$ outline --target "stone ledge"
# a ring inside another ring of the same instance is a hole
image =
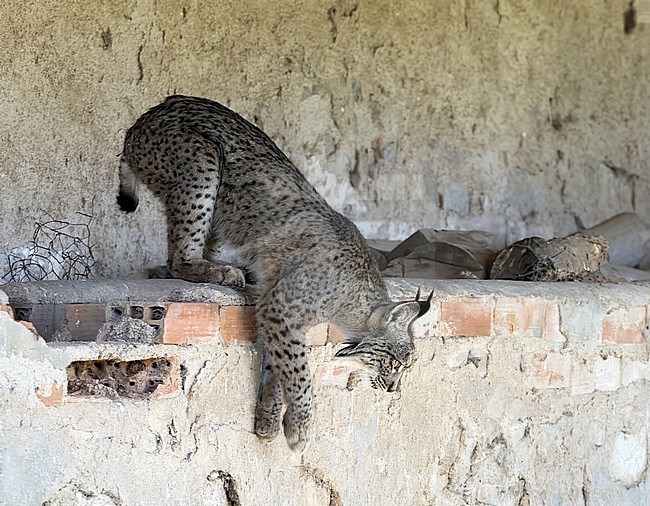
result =
[[[106,304],[125,301],[176,302],[212,302],[227,305],[241,305],[253,302],[250,296],[230,288],[206,283],[193,283],[181,280],[171,279],[129,280],[106,280],[96,279],[83,281],[51,281],[16,283],[9,283],[1,286],[11,304]]]
[[[442,337],[492,337],[510,335],[540,339],[557,350],[570,345],[606,346],[619,345],[646,347],[650,334],[650,286],[630,284],[543,283],[480,281],[387,280],[394,300],[412,299],[418,287],[425,291],[435,289],[431,310],[413,325],[415,338]],[[52,328],[64,324],[74,340],[94,340],[117,306],[139,308],[139,318],[160,330],[155,341],[169,344],[186,344],[220,341],[225,344],[253,342],[256,336],[252,300],[230,289],[208,284],[194,284],[176,280],[152,280],[148,281],[47,282],[4,285],[10,305],[18,317],[23,310],[34,311],[32,322],[43,335],[43,329],[50,329],[46,339],[52,336]],[[342,335],[333,326],[319,325],[307,332],[311,345],[342,342]],[[162,311],[155,322],[146,316],[147,308],[153,304]]]

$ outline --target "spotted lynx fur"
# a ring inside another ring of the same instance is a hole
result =
[[[132,212],[138,206],[137,187],[143,182],[166,206],[168,233],[168,267],[173,276],[194,282],[211,282],[243,289],[247,273],[255,280],[257,325],[266,350],[255,417],[255,433],[262,439],[270,441],[279,433],[283,400],[287,407],[281,422],[290,448],[301,451],[308,441],[312,415],[312,390],[304,332],[322,322],[332,322],[342,331],[349,343],[335,355],[355,360],[361,368],[356,382],[384,390],[397,390],[403,370],[411,364],[413,348],[409,327],[426,303],[391,301],[377,266],[361,234],[350,221],[332,209],[266,134],[237,114],[216,102],[195,97],[172,96],[140,117],[127,133],[121,160],[119,202],[123,211]],[[228,253],[229,262],[220,259],[219,253]]]

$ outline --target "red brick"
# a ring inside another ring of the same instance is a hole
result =
[[[314,376],[314,384],[321,386],[329,386],[343,389],[347,388],[348,381],[350,374],[354,371],[360,368],[352,362],[347,362],[343,360],[333,360],[328,362],[322,363],[317,366]]]
[[[526,380],[527,386],[538,389],[544,389],[563,388],[569,386],[571,371],[571,362],[569,356],[558,353],[554,353],[538,352],[531,355],[524,361],[523,370]]]
[[[345,336],[337,326],[331,323],[328,328],[328,341],[335,344],[344,342],[346,340]]]
[[[516,298],[497,297],[495,301],[494,322],[493,330],[496,335],[504,334],[508,335],[515,334],[521,334],[525,336],[536,337],[542,337],[545,321],[545,314],[548,303],[546,300],[537,298],[526,298],[522,297]]]
[[[41,394],[40,388],[35,391],[37,397],[41,402],[47,406],[60,406],[65,403],[64,392],[64,387],[57,382],[55,380],[52,385],[50,395],[45,395]]]
[[[256,341],[257,337],[255,310],[254,306],[223,306],[220,310],[220,330],[223,343],[227,345],[239,342],[246,342],[251,343]]]
[[[210,342],[217,339],[220,323],[219,305],[214,303],[170,303],[167,308],[164,319],[162,341],[166,344],[184,344]]]
[[[602,344],[642,344],[646,343],[646,339],[644,331],[648,322],[647,307],[634,307],[632,308],[620,308],[609,312],[603,320],[602,329]]]
[[[450,336],[465,337],[481,336],[486,337],[491,335],[494,305],[494,301],[492,297],[473,298],[469,297],[467,298],[458,298],[441,301],[439,334]]]

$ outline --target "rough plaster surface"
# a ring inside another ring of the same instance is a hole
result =
[[[200,95],[222,101],[262,127],[289,155],[334,206],[356,221],[368,237],[403,238],[418,227],[479,228],[494,232],[503,244],[535,233],[546,237],[574,232],[578,223],[590,226],[622,211],[635,211],[650,222],[649,126],[650,30],[643,23],[624,34],[624,13],[630,4],[627,0],[559,2],[524,0],[520,2],[308,0],[292,2],[251,0],[235,2],[121,0],[97,4],[80,1],[31,0],[4,4],[0,36],[5,43],[0,59],[0,214],[3,218],[0,253],[28,244],[35,220],[47,213],[70,220],[76,211],[92,212],[98,274],[109,277],[131,274],[165,259],[164,227],[159,206],[145,198],[138,213],[129,217],[119,214],[114,203],[117,181],[117,160],[126,128],[144,111],[172,92]]]
[[[0,310],[0,504],[99,505],[276,504],[299,505],[408,505],[647,504],[650,500],[648,450],[650,366],[647,345],[600,346],[600,338],[580,343],[596,313],[648,302],[647,289],[556,284],[542,294],[560,302],[563,319],[582,322],[583,329],[563,327],[569,341],[557,342],[520,333],[479,338],[416,338],[416,360],[403,379],[402,392],[390,394],[363,390],[350,390],[315,378],[315,423],[312,440],[303,456],[290,452],[282,438],[266,446],[258,441],[252,429],[259,357],[251,345],[136,346],[125,344],[47,345]],[[164,356],[175,356],[185,367],[182,389],[172,397],[150,401],[72,401],[60,406],[44,406],[34,393],[48,394],[53,382],[64,384],[64,367],[72,361],[105,358],[131,360]],[[494,294],[516,298],[532,292],[520,283],[441,283],[442,297]],[[563,383],[568,379],[547,374],[567,364],[596,380],[590,390],[575,371],[570,374],[575,386],[535,383],[535,374]],[[330,364],[335,350],[329,345],[312,347],[310,362],[313,371]],[[412,283],[399,281],[392,286],[394,297],[414,291]],[[544,369],[531,369],[530,358],[545,353]]]

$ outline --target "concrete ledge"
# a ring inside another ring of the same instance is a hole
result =
[[[312,441],[303,456],[292,454],[281,438],[267,446],[259,443],[252,431],[259,358],[242,326],[251,329],[252,312],[244,306],[228,306],[221,300],[207,303],[219,308],[216,338],[183,345],[123,343],[46,343],[31,330],[11,317],[6,303],[0,313],[0,416],[3,471],[0,475],[0,498],[8,504],[41,504],[44,500],[74,505],[70,497],[94,498],[102,504],[227,504],[234,497],[243,504],[532,504],[538,503],[641,504],[650,502],[648,459],[650,364],[648,320],[650,290],[647,286],[402,280],[390,283],[394,299],[412,298],[418,285],[437,288],[432,310],[416,324],[416,362],[404,377],[402,392],[394,393],[346,389],[348,371],[332,359],[338,340],[334,329],[323,326],[312,330],[311,368],[314,378],[315,418]],[[163,397],[140,400],[69,400],[66,370],[73,362],[99,360],[134,361],[165,357],[178,366],[178,380]]]
[[[150,280],[96,280],[74,281],[50,281],[19,283],[10,283],[0,286],[13,304],[47,304],[110,303],[118,301],[210,302],[222,303],[232,305],[251,303],[253,299],[233,289],[205,283],[191,283],[183,280],[167,279],[152,279]]]
[[[395,300],[412,298],[419,287],[424,291],[436,289],[430,312],[415,325],[414,331],[416,338],[439,337],[484,337],[514,334],[553,341],[559,349],[572,344],[610,345],[614,344],[645,345],[650,335],[650,286],[629,284],[535,283],[495,281],[389,280],[391,295]],[[255,341],[254,300],[231,289],[207,284],[196,284],[175,280],[141,281],[47,282],[3,285],[10,305],[17,313],[23,308],[35,309],[30,320],[48,341],[58,325],[65,325],[71,340],[95,340],[103,326],[115,310],[161,328],[156,342],[171,344],[188,344],[221,339],[224,344]],[[341,342],[341,336],[332,327],[318,326],[308,333],[312,345]],[[160,309],[160,316],[148,316],[147,311],[152,308]],[[131,314],[137,309],[140,313],[137,317]]]

